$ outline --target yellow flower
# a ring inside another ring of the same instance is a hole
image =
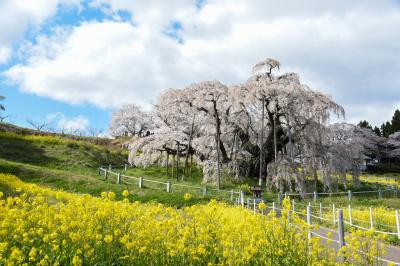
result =
[[[104,237],[104,241],[107,243],[111,243],[113,240],[113,236],[111,235],[107,235]]]
[[[80,257],[76,256],[74,256],[72,261],[72,265],[75,266],[80,266],[82,265],[82,261]]]
[[[122,193],[124,197],[128,197],[129,195],[129,191],[126,190],[125,189]]]
[[[29,253],[29,261],[33,262],[34,261],[36,260],[37,250],[35,247],[32,247]]]
[[[114,192],[109,192],[108,195],[108,199],[113,200],[114,200],[116,195],[115,194]]]
[[[189,201],[192,197],[192,195],[188,193],[185,193],[184,195],[184,199],[185,201]]]
[[[258,205],[258,207],[260,210],[264,210],[266,208],[266,204],[264,202],[260,202]]]

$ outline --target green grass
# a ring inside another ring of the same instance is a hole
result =
[[[125,163],[128,155],[126,150],[98,145],[82,140],[75,140],[61,136],[39,135],[22,135],[14,133],[0,132],[0,172],[15,174],[25,181],[78,193],[87,193],[97,196],[103,191],[112,191],[121,197],[121,192],[126,188],[132,193],[131,200],[150,201],[155,201],[171,205],[180,206],[184,204],[183,196],[186,191],[193,195],[192,203],[207,201],[212,197],[218,197],[229,198],[229,193],[217,193],[211,189],[216,187],[210,184],[204,185],[201,169],[194,165],[191,177],[187,176],[182,178],[183,163],[182,162],[178,180],[171,175],[171,168],[168,174],[165,167],[129,168],[125,174],[123,167],[112,170],[126,175],[165,182],[170,181],[173,185],[173,193],[167,193],[165,185],[152,183],[144,181],[144,189],[138,188],[138,180],[129,180],[133,185],[117,185],[115,178],[106,180],[98,175],[98,165],[121,165]],[[354,194],[352,204],[356,206],[385,206],[393,208],[400,208],[400,199],[378,199],[374,197],[359,197]],[[244,178],[239,182],[235,182],[230,176],[223,176],[221,187],[226,190],[248,190],[249,186],[257,185],[257,179]],[[324,204],[339,204],[344,206],[348,204],[346,196],[330,198],[326,197],[321,199]],[[202,187],[208,186],[208,196],[204,197],[202,189],[183,188],[174,184]],[[277,201],[277,193],[265,192],[263,197],[269,201]],[[364,182],[361,190],[376,189],[376,184]],[[374,182],[379,181],[373,174],[368,177]],[[390,180],[382,179],[385,184],[393,182]],[[308,202],[309,198],[303,201]]]
[[[73,140],[55,136],[49,136],[19,135],[12,133],[8,133],[0,132],[0,158],[11,161],[41,166],[53,169],[71,169],[94,168],[102,164],[119,164],[125,162],[127,157],[127,152],[120,149],[110,149],[103,146],[93,144],[83,141]]]
[[[207,201],[211,198],[220,198],[220,194],[209,190],[207,196],[203,196],[203,190],[173,186],[173,193],[167,193],[165,185],[146,182],[143,189],[138,188],[138,182],[131,181],[133,185],[117,185],[115,177],[106,180],[98,175],[98,166],[103,165],[121,165],[125,163],[128,155],[127,150],[117,149],[110,149],[101,145],[97,145],[80,140],[73,140],[59,136],[37,135],[20,135],[13,133],[0,132],[0,172],[15,174],[25,182],[29,182],[76,193],[88,193],[99,197],[102,191],[114,191],[120,199],[122,191],[126,189],[131,192],[131,200],[148,201],[155,201],[169,205],[179,206]],[[125,174],[163,182],[169,181],[185,185],[204,187],[202,183],[202,173],[200,169],[193,167],[192,176],[179,181],[167,175],[165,168],[156,167],[144,168],[129,168]],[[191,202],[184,202],[183,196],[187,191],[193,195]],[[224,189],[234,189],[239,185],[226,182]],[[223,196],[225,200],[229,196],[226,192]],[[122,173],[122,168],[113,170]]]

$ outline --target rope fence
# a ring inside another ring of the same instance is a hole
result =
[[[123,166],[125,173],[128,167],[126,163],[125,165],[115,166],[110,165],[107,167],[103,166],[99,167],[99,175],[104,177],[106,180],[111,178],[118,184],[122,184],[134,186],[138,186],[140,188],[149,188],[153,189],[164,190],[169,193],[174,192],[173,187],[182,189],[181,193],[191,192],[196,191],[194,192],[200,193],[204,196],[228,197],[232,202],[235,196],[241,195],[241,192],[236,191],[232,190],[227,190],[212,188],[206,186],[202,187],[176,183],[172,183],[171,181],[164,182],[162,181],[149,179],[141,177],[130,176],[125,174],[114,172],[111,169]]]
[[[351,221],[344,219],[344,210],[340,209],[334,209],[334,219],[331,219],[324,217],[319,213],[312,213],[312,207],[316,207],[308,203],[305,213],[304,211],[296,210],[293,206],[289,213],[294,213],[303,217],[304,217],[310,227],[313,225],[318,224],[318,221],[324,221],[330,223],[338,227],[337,230],[339,241],[320,234],[310,229],[301,228],[292,223],[288,224],[302,230],[307,230],[309,233],[309,238],[315,236],[338,244],[340,248],[349,244],[345,240],[345,224],[350,228],[355,228],[359,230],[368,231],[374,230],[372,232],[388,235],[392,235],[397,236],[400,240],[400,227],[398,210],[395,210],[396,221],[397,223],[396,232],[389,232],[372,229],[353,224],[354,219]],[[267,214],[258,208],[258,203],[264,202],[267,209],[273,212],[281,212],[286,210],[280,208],[273,201],[271,206],[267,205],[264,200],[251,198],[244,199],[240,198],[236,198],[235,203],[251,210],[255,213]],[[356,251],[362,254],[369,256],[378,261],[395,265],[400,265],[400,262],[393,261],[380,257],[370,255],[361,250]],[[312,224],[313,220],[317,223]]]

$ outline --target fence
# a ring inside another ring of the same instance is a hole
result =
[[[240,195],[240,192],[232,190],[226,190],[213,188],[205,186],[202,187],[176,183],[172,183],[171,181],[163,182],[158,180],[146,179],[148,178],[130,176],[120,173],[111,171],[112,169],[118,167],[109,165],[108,167],[99,166],[99,175],[104,176],[105,179],[109,179],[114,178],[117,184],[121,184],[137,186],[139,188],[149,188],[153,189],[164,190],[169,193],[177,191],[185,193],[198,193],[204,196],[215,197],[220,197],[227,198],[232,201],[236,196]],[[127,164],[120,166],[123,167],[125,172],[127,171]]]
[[[310,205],[311,203],[307,204],[305,210],[296,210],[296,202],[292,199],[292,208],[289,212],[289,214],[295,213],[301,217],[304,217],[307,223],[310,227],[314,224],[319,222],[325,224],[325,222],[332,223],[337,228],[338,240],[319,234],[312,229],[308,229],[309,234],[309,238],[316,236],[336,243],[340,248],[347,245],[345,239],[346,225],[349,228],[353,227],[362,230],[373,230],[373,232],[388,235],[393,235],[400,239],[400,218],[398,210],[394,210],[393,217],[396,221],[396,232],[390,232],[375,230],[372,218],[368,221],[371,225],[371,228],[359,226],[354,223],[355,219],[351,217],[352,210],[350,205],[347,211],[348,211],[349,215],[346,221],[346,211],[340,208],[336,208],[333,204],[332,209],[321,205],[317,206]],[[241,197],[236,198],[235,203],[240,206],[250,209],[255,214],[260,213],[264,215],[267,213],[264,209],[260,210],[258,207],[259,202],[264,202],[267,210],[275,212],[276,213],[284,211],[279,205],[274,202],[269,206],[264,200],[251,198],[244,199],[242,194]],[[400,265],[400,263],[379,257],[374,256],[372,257],[378,261],[396,265]],[[330,219],[323,216],[323,210],[329,209],[332,213],[333,218]],[[318,207],[319,212],[313,212],[313,207]],[[358,250],[358,252],[365,255],[365,252]],[[288,223],[292,226],[296,227],[296,224]]]
[[[288,196],[292,197],[307,198],[312,198],[316,202],[319,197],[323,197],[342,196],[347,197],[350,202],[353,198],[353,197],[361,195],[366,196],[374,196],[374,195],[380,198],[391,196],[396,197],[398,197],[398,190],[396,186],[391,186],[386,189],[371,190],[365,191],[354,191],[350,190],[341,192],[317,192],[317,191],[306,193],[288,193],[286,192],[284,193],[285,197],[289,197]]]

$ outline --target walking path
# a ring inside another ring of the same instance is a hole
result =
[[[317,236],[321,238],[323,242],[324,243],[328,245],[327,240],[327,239],[332,239],[333,241],[329,244],[335,251],[339,250],[340,246],[339,245],[339,235],[337,230],[329,229],[330,228],[319,227],[321,228],[312,230],[314,236]],[[393,246],[384,244],[386,253],[385,254],[381,256],[381,260],[377,259],[377,264],[380,266],[379,261],[384,265],[388,265],[390,261],[396,265],[400,265],[400,248],[398,247]],[[328,237],[328,233],[331,233],[332,235],[330,238]],[[350,234],[345,234],[348,235]]]

